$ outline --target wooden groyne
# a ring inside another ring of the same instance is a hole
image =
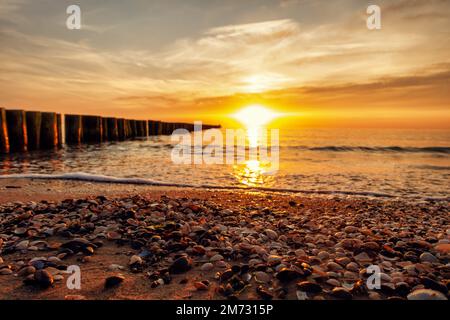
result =
[[[6,114],[5,109],[1,108],[0,109],[0,152],[3,153],[8,153],[10,149],[8,136],[7,127]]]
[[[40,149],[51,149],[56,148],[59,144],[58,127],[57,114],[52,112],[43,112],[41,115],[41,130]]]
[[[26,121],[26,115],[24,110],[6,110],[7,129],[8,139],[9,139],[10,151],[17,151],[22,152],[27,151],[28,139]]]
[[[26,112],[27,133],[28,139],[28,150],[35,150],[40,149],[41,126],[42,116],[41,112]]]
[[[123,141],[129,139],[163,135],[171,135],[175,129],[185,129],[189,131],[194,131],[194,124],[165,122],[156,120],[139,120],[97,116],[68,114],[64,115],[52,112],[27,111],[21,110],[0,108],[0,153],[23,152],[30,150],[57,149],[64,144],[98,143],[110,141]],[[202,129],[220,128],[220,125],[202,125]]]

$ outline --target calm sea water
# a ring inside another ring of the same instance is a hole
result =
[[[21,174],[50,174],[55,175],[79,172],[87,174],[94,179],[98,175],[125,178],[143,178],[163,183],[240,187],[261,187],[265,188],[299,190],[313,192],[333,192],[349,194],[384,194],[398,197],[425,198],[449,198],[450,174],[450,130],[423,130],[313,129],[289,130],[280,130],[280,147],[279,170],[275,172],[267,172],[264,164],[253,161],[238,165],[174,164],[171,159],[171,152],[176,142],[171,142],[170,136],[162,136],[130,141],[78,146],[67,146],[55,152],[41,151],[0,156],[0,175]]]

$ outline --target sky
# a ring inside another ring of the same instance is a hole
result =
[[[260,104],[283,114],[283,125],[290,126],[450,128],[450,0],[343,0],[329,1],[307,0],[102,0],[1,0],[0,8],[0,107],[145,119],[184,121],[202,120],[206,122],[227,124],[231,114],[248,105]],[[66,26],[66,7],[75,3],[81,7],[81,30],[69,30]],[[371,3],[381,7],[381,30],[369,30],[366,25],[367,8]]]

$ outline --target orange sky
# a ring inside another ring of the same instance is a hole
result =
[[[450,118],[450,40],[450,2],[443,0],[422,1],[410,0],[374,1],[382,8],[382,30],[369,31],[365,26],[367,2],[351,0],[331,1],[290,0],[206,1],[107,1],[91,0],[78,1],[82,11],[82,30],[68,30],[65,26],[66,8],[70,3],[61,1],[4,0],[0,5],[0,107],[126,117],[130,118],[187,121],[199,120],[233,126],[229,115],[242,107],[252,104],[260,104],[286,114],[275,124],[284,126],[449,128]]]

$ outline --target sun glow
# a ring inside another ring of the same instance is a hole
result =
[[[275,112],[260,105],[251,105],[240,110],[232,116],[248,128],[255,128],[263,126],[267,124],[279,116],[279,114]]]

